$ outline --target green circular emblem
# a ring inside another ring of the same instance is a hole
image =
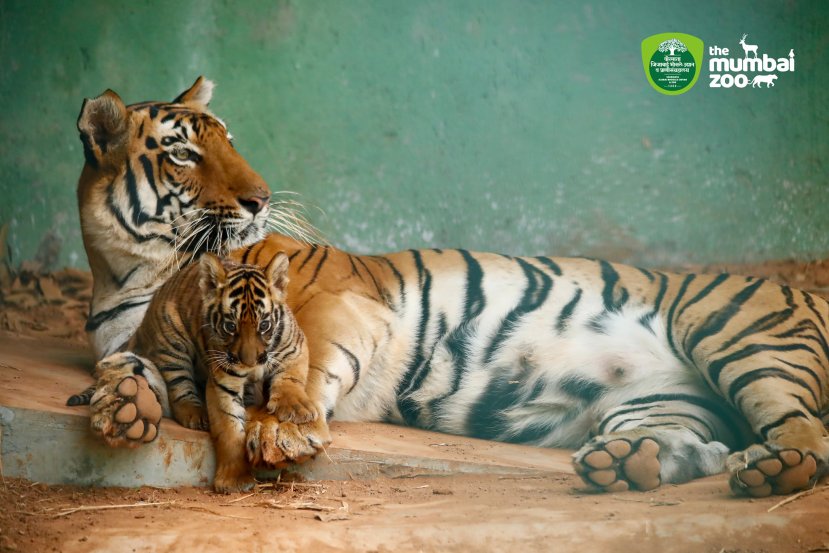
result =
[[[672,91],[678,91],[692,84],[696,71],[696,62],[686,46],[680,41],[676,39],[670,39],[661,43],[656,51],[650,59],[649,68],[650,76],[654,84],[665,90]]]

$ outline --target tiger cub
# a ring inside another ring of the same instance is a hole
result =
[[[209,254],[174,275],[156,293],[138,330],[126,348],[154,363],[166,382],[173,419],[187,428],[210,429],[216,453],[217,467],[213,487],[220,492],[241,491],[252,487],[254,480],[245,457],[246,412],[245,407],[245,389],[261,388],[267,399],[266,409],[280,420],[299,424],[316,420],[321,412],[305,393],[309,357],[306,339],[286,303],[288,257],[280,251],[264,268],[231,262]],[[206,407],[198,393],[206,387]]]

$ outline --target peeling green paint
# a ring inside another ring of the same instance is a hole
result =
[[[824,200],[829,154],[829,69],[825,30],[829,24],[829,4],[819,1],[752,1],[679,3],[668,8],[660,1],[586,4],[553,2],[320,0],[311,2],[194,0],[178,2],[56,2],[7,0],[0,5],[0,198],[0,223],[9,222],[15,260],[33,256],[42,237],[51,230],[63,240],[60,262],[84,266],[74,191],[83,158],[74,125],[82,99],[112,87],[128,101],[171,98],[202,73],[218,82],[213,109],[229,123],[240,150],[275,189],[301,192],[313,220],[336,245],[364,252],[423,246],[460,246],[522,254],[581,254],[653,264],[823,257],[829,252],[829,208]],[[654,93],[642,72],[640,44],[645,37],[675,29],[736,50],[743,32],[768,52],[797,51],[797,70],[780,78],[773,89],[709,89],[706,68],[692,91],[674,98]]]

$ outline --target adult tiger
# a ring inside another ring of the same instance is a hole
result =
[[[214,84],[200,77],[195,84],[170,103],[146,102],[125,106],[119,96],[111,90],[84,102],[77,123],[86,161],[78,186],[78,199],[84,244],[94,280],[91,312],[86,327],[96,354],[99,359],[121,348],[137,327],[152,296],[168,275],[204,251],[223,253],[262,238],[269,215],[270,188],[233,147],[225,124],[207,110]]]
[[[266,224],[303,232],[303,221],[280,201],[272,211],[269,187],[233,147],[226,125],[208,110],[214,84],[200,76],[193,85],[170,102],[143,102],[126,106],[117,94],[109,89],[96,98],[84,100],[77,123],[86,161],[77,188],[83,240],[94,279],[92,304],[86,327],[98,361],[95,368],[96,385],[68,399],[68,405],[90,404],[92,428],[112,446],[134,446],[152,439],[162,411],[171,414],[165,382],[148,360],[123,349],[140,324],[155,291],[177,270],[205,252],[226,253],[232,249],[256,242],[264,236]],[[316,452],[308,443],[307,435],[321,436],[314,446],[324,445],[329,438],[325,422],[320,419],[309,427],[292,432],[267,418],[250,422],[264,441],[255,454],[276,465],[284,453],[295,459]],[[126,425],[120,407],[130,401],[139,408]],[[125,373],[136,374],[137,386],[121,386]],[[280,451],[271,447],[278,439],[283,446]]]
[[[526,258],[453,250],[416,250],[380,256],[357,256],[329,247],[307,245],[273,233],[264,241],[231,254],[238,262],[263,264],[281,250],[291,258],[289,304],[307,337],[310,355],[308,394],[326,407],[329,417],[351,420],[386,420],[452,433],[538,445],[577,448],[573,463],[585,482],[601,490],[651,489],[665,482],[681,482],[729,469],[734,492],[757,496],[787,493],[807,486],[825,472],[829,458],[829,437],[821,419],[827,415],[829,305],[823,299],[760,279],[723,275],[684,275],[640,269],[596,260],[537,257]],[[246,434],[249,457],[271,463],[296,457],[323,446],[320,428],[304,427],[300,438],[289,443],[273,439],[279,423],[265,414]],[[117,384],[134,372],[128,364],[102,367],[97,398],[118,404]],[[99,411],[97,429],[114,444],[124,443],[107,413]]]

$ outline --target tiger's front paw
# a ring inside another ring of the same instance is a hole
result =
[[[327,446],[332,442],[330,431],[327,423],[321,415],[314,420],[307,423],[297,425],[298,430],[303,439],[314,450],[310,455],[293,457],[293,460],[298,463],[304,462],[316,456],[320,451],[324,451]]]
[[[208,413],[205,405],[200,402],[189,402],[179,401],[172,405],[173,418],[180,424],[186,428],[197,430],[209,430],[209,426]]]
[[[267,405],[267,411],[272,414],[276,415],[278,420],[284,422],[292,422],[298,424],[307,423],[318,419],[320,411],[318,407],[308,396],[303,387],[297,384],[286,384],[282,383],[271,395],[271,397]]]
[[[592,440],[575,454],[573,460],[576,471],[589,486],[600,491],[609,492],[625,491],[629,489],[644,491],[654,489],[661,484],[660,473],[661,465],[658,458],[660,447],[656,441],[650,438],[644,438],[634,442],[624,438],[610,439],[600,436]]]
[[[105,376],[99,379],[97,389],[90,401],[92,430],[100,435],[108,445],[115,447],[137,447],[142,444],[151,442],[157,437],[159,424],[162,416],[162,407],[156,395],[149,386],[146,379],[138,374],[116,379],[109,379]]]
[[[818,473],[818,461],[812,453],[804,453],[796,449],[788,449],[773,451],[764,445],[752,445],[746,450],[732,454],[727,461],[727,467],[731,475],[729,484],[735,495],[747,495],[753,497],[765,497],[773,494],[784,495],[806,488],[812,484]]]
[[[290,422],[281,422],[272,415],[265,415],[254,418],[248,422],[246,430],[246,451],[249,462],[254,466],[265,466],[277,468],[285,468],[290,462],[301,463],[312,458],[332,442],[327,423],[321,417],[309,423],[297,424]]]
[[[247,467],[242,468],[232,467],[218,467],[214,479],[214,490],[219,493],[231,493],[247,491],[253,488],[255,484],[255,479]]]

